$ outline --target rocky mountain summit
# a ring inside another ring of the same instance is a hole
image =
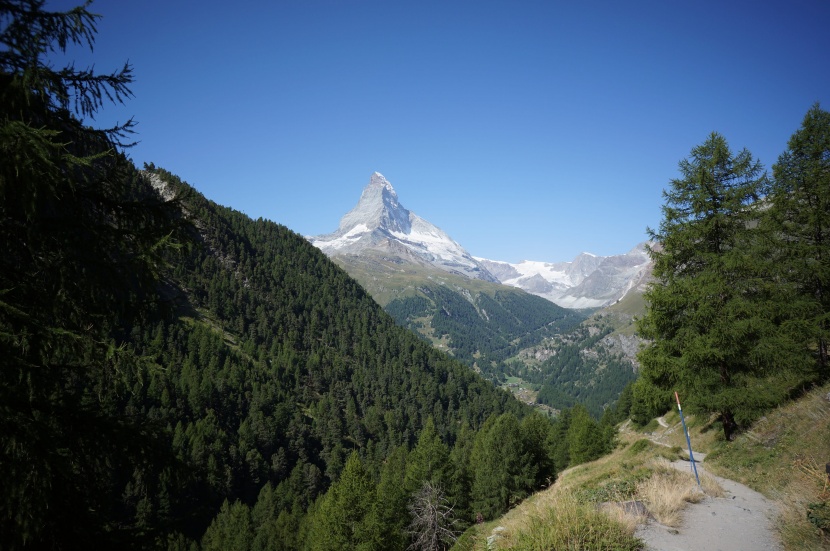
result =
[[[412,263],[432,266],[444,271],[458,274],[471,278],[497,283],[498,279],[441,229],[408,210],[399,202],[397,194],[391,184],[382,174],[375,172],[371,177],[356,206],[342,217],[338,229],[333,233],[310,238],[311,242],[330,257],[361,256],[379,253],[383,261],[395,263]]]
[[[524,261],[516,264],[474,257],[442,230],[404,207],[392,185],[382,174],[375,171],[364,189],[356,206],[341,218],[338,229],[334,233],[308,238],[311,242],[329,256],[340,260],[353,268],[359,263],[367,271],[414,265],[479,280],[511,286],[542,297],[566,308],[596,308],[612,304],[634,289],[641,289],[651,274],[651,264],[646,249],[646,243],[641,243],[625,254],[603,257],[584,252],[569,262],[554,262]]]

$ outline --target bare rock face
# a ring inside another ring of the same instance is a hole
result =
[[[461,274],[471,278],[494,282],[499,282],[484,266],[439,228],[406,209],[399,201],[397,194],[391,184],[379,173],[375,171],[362,193],[357,205],[342,217],[338,229],[333,233],[310,238],[311,242],[329,256],[363,255],[372,252],[379,252],[391,262],[409,262],[433,266],[448,272]]]

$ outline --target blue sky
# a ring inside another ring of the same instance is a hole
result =
[[[499,260],[569,260],[582,251],[601,255],[622,254],[646,238],[645,227],[659,225],[662,191],[677,174],[677,163],[714,130],[724,135],[734,151],[746,147],[769,169],[813,102],[830,110],[830,2],[823,0],[756,1],[542,2],[508,1],[326,1],[96,0],[91,10],[102,15],[94,53],[72,51],[76,65],[111,71],[129,59],[135,69],[134,97],[123,107],[107,107],[96,120],[102,125],[135,116],[140,143],[127,152],[139,166],[150,161],[180,176],[211,199],[256,217],[269,218],[307,236],[331,232],[357,201],[372,172],[379,171],[393,184],[403,205],[443,229],[473,255]],[[52,0],[51,8],[76,4],[65,0]]]

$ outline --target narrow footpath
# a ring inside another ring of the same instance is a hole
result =
[[[679,528],[670,528],[651,520],[637,529],[636,536],[644,540],[649,551],[778,551],[782,549],[772,528],[772,520],[777,512],[773,503],[761,494],[737,482],[719,477],[707,472],[725,490],[725,497],[719,498],[708,496],[698,503],[689,503],[683,513],[683,522]],[[687,472],[692,467],[688,461],[674,461],[671,466]],[[694,452],[698,470],[701,475],[706,472],[701,462],[705,454]]]

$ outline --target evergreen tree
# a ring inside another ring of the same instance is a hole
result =
[[[433,419],[429,417],[419,436],[418,443],[408,457],[404,484],[407,492],[411,495],[420,489],[424,482],[431,482],[442,487],[446,486],[449,475],[449,451],[447,447],[441,440],[436,431]]]
[[[39,0],[3,0],[0,4],[0,282],[0,370],[4,374],[0,386],[0,477],[4,481],[0,507],[0,539],[9,550],[21,547],[128,547],[146,544],[144,537],[161,521],[150,495],[164,468],[149,462],[173,463],[158,438],[158,431],[138,417],[119,414],[120,401],[132,390],[127,381],[144,371],[143,363],[127,342],[138,323],[159,313],[158,283],[179,213],[177,202],[165,202],[118,150],[131,128],[131,123],[109,129],[95,129],[85,124],[109,100],[120,102],[130,96],[131,67],[105,75],[71,66],[56,70],[44,58],[71,45],[93,46],[96,17],[83,6],[64,12],[49,12]],[[127,484],[124,503],[117,503],[122,490],[112,487]]]
[[[814,349],[819,371],[824,378],[828,377],[830,368],[828,345],[830,341],[830,114],[815,104],[805,116],[800,129],[793,134],[788,143],[788,147],[773,167],[774,178],[769,199],[770,208],[766,210],[763,220],[771,236],[768,254],[772,273],[777,274],[780,286],[793,285],[798,296],[789,298],[789,306],[793,313],[793,319],[803,321],[794,332],[804,336],[806,346]]]
[[[668,411],[672,405],[673,396],[671,391],[668,387],[664,388],[659,388],[648,376],[641,376],[631,385],[631,404],[629,412],[632,421],[636,424],[642,427],[649,423],[650,421]]]
[[[680,162],[681,177],[671,181],[671,188],[664,192],[663,220],[658,231],[648,230],[657,245],[649,250],[654,263],[654,282],[646,292],[647,312],[637,327],[649,345],[640,353],[641,375],[647,383],[668,391],[680,391],[691,411],[718,413],[727,440],[731,438],[736,429],[779,401],[794,382],[790,361],[782,363],[777,352],[793,352],[792,343],[782,329],[781,301],[774,291],[774,284],[759,265],[757,251],[758,199],[766,193],[767,180],[759,162],[745,149],[734,156],[723,137],[714,132],[705,142],[692,150],[690,157]]]
[[[550,420],[545,415],[535,412],[522,419],[520,427],[522,444],[528,455],[528,462],[536,467],[536,473],[533,488],[538,489],[552,484],[556,475],[556,467],[553,460],[555,439],[554,428]]]
[[[203,538],[201,547],[203,551],[249,551],[252,546],[254,535],[252,530],[251,513],[249,507],[239,501],[229,505],[226,499],[219,512],[207,530]]]
[[[406,547],[405,529],[407,525],[408,517],[407,505],[409,496],[405,490],[404,483],[406,474],[407,450],[405,446],[400,446],[393,451],[383,465],[377,487],[376,514],[380,534],[382,535],[380,550],[395,551]]]
[[[310,522],[310,531],[305,548],[314,551],[351,549],[367,551],[380,548],[380,535],[377,522],[375,502],[376,488],[365,470],[357,453],[353,452],[347,461],[340,479],[332,485],[322,499]]]
[[[571,411],[571,419],[567,435],[570,463],[574,465],[594,460],[601,456],[606,450],[606,441],[605,436],[597,423],[590,415],[585,407],[577,404]]]
[[[474,472],[472,488],[472,506],[475,511],[491,519],[505,512],[524,498],[532,487],[536,474],[536,466],[529,461],[529,455],[524,451],[519,422],[513,414],[507,413],[499,416],[491,426],[481,430],[477,436],[471,459]]]

